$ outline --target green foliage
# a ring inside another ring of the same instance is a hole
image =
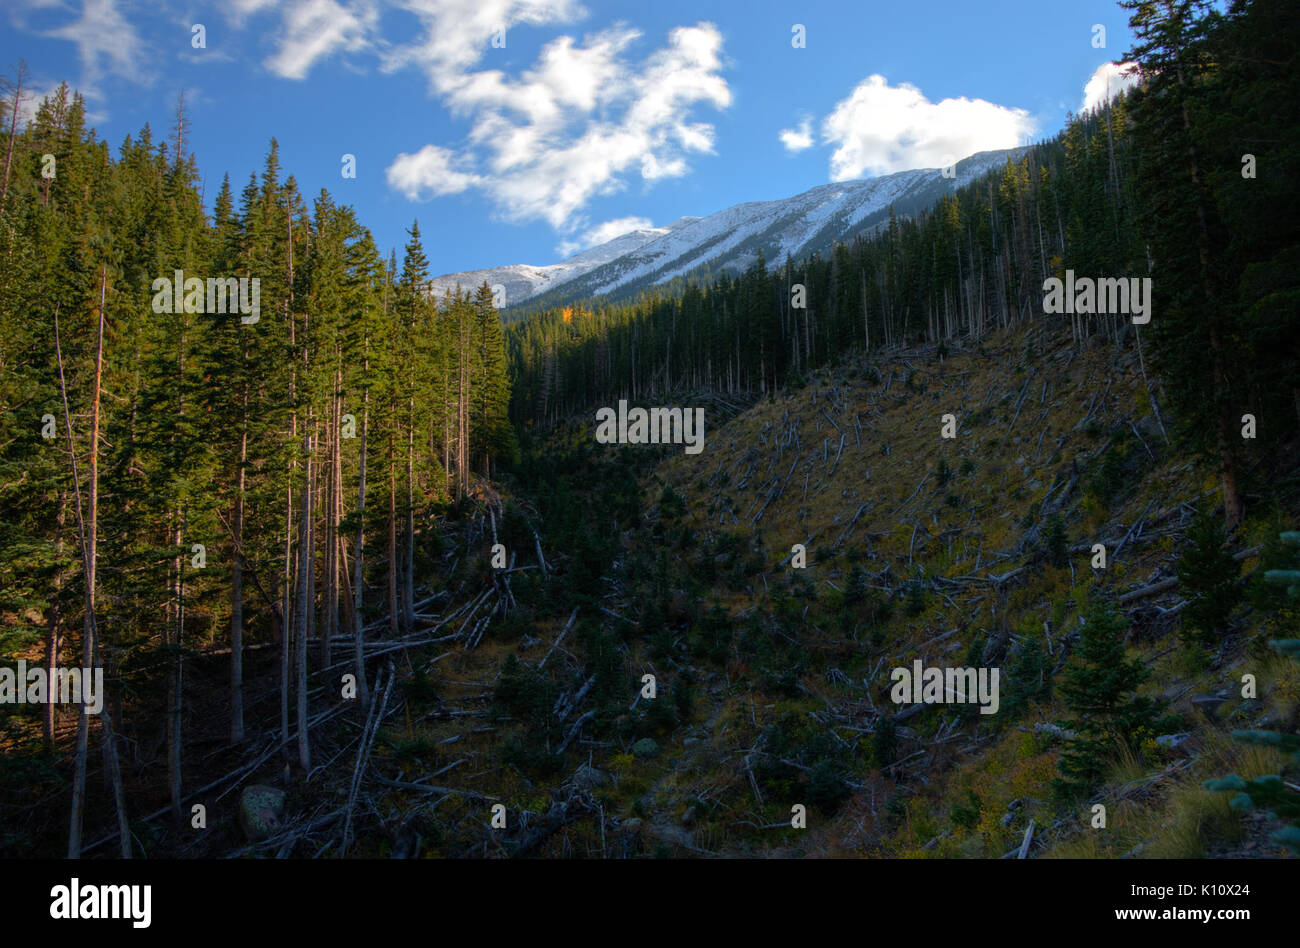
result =
[[[1191,644],[1210,645],[1221,637],[1222,629],[1242,596],[1237,583],[1241,567],[1228,550],[1226,532],[1209,504],[1204,504],[1197,512],[1187,535],[1187,541],[1177,561],[1176,568],[1180,584],[1189,597],[1182,619],[1183,638]]]
[[[1273,841],[1300,855],[1300,793],[1294,789],[1278,774],[1265,775],[1248,781],[1230,773],[1227,777],[1208,780],[1203,784],[1209,790],[1235,793],[1230,803],[1234,810],[1242,812],[1258,809],[1269,813],[1270,818],[1288,820],[1291,824],[1273,833]],[[1300,735],[1264,730],[1235,730],[1232,737],[1241,743],[1274,748],[1290,755],[1290,770],[1300,769]],[[1270,645],[1300,664],[1300,639],[1271,641]]]
[[[494,690],[493,704],[503,713],[528,721],[546,721],[557,696],[557,689],[547,677],[535,669],[524,665],[512,652],[503,663],[501,675]]]
[[[1044,548],[1049,563],[1056,568],[1063,568],[1068,564],[1067,539],[1064,524],[1059,514],[1053,513],[1047,521],[1044,532]]]
[[[1300,569],[1280,569],[1278,570],[1268,570],[1265,574],[1265,580],[1272,584],[1284,587],[1291,598],[1300,598]],[[1287,546],[1294,548],[1300,553],[1300,532],[1288,531],[1280,535],[1281,542]]]
[[[818,761],[809,771],[807,797],[810,805],[823,814],[833,814],[850,794],[850,790],[832,762],[824,759]]]
[[[950,818],[954,825],[970,830],[975,828],[983,811],[983,803],[978,794],[973,790],[968,790],[968,803],[957,802],[950,807]]]
[[[1141,661],[1127,658],[1124,644],[1127,622],[1103,597],[1093,600],[1058,690],[1073,715],[1067,726],[1077,734],[1067,745],[1058,765],[1063,777],[1054,781],[1055,790],[1063,796],[1088,793],[1100,784],[1110,762],[1116,758],[1122,745],[1136,753],[1145,737],[1150,737],[1158,704],[1135,693],[1150,674]]]
[[[1001,709],[1007,720],[1012,720],[1027,710],[1034,700],[1051,700],[1052,682],[1050,675],[1051,665],[1041,639],[1036,635],[1031,634],[1023,637],[1017,654],[1006,676],[1005,693],[1001,701]]]
[[[893,718],[888,716],[882,716],[877,722],[874,728],[872,738],[872,749],[874,761],[877,767],[883,768],[894,762],[897,758],[898,741],[897,736],[897,726]]]
[[[946,487],[953,475],[952,470],[946,459],[941,458],[937,464],[936,473],[937,482],[940,487]]]
[[[1139,446],[1127,427],[1120,426],[1113,430],[1110,443],[1102,456],[1100,465],[1093,466],[1084,482],[1084,492],[1106,506],[1114,506],[1130,493],[1136,481],[1139,468]]]

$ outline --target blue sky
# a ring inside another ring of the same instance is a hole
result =
[[[434,274],[512,263],[544,264],[634,226],[663,226],[684,215],[701,216],[739,202],[784,197],[827,182],[942,164],[982,149],[1010,147],[1057,133],[1069,110],[1080,111],[1090,79],[1094,103],[1131,40],[1126,13],[1112,0],[865,0],[713,0],[633,2],[558,0],[227,0],[216,4],[119,0],[6,0],[0,14],[0,66],[10,70],[23,57],[38,93],[65,81],[86,93],[94,126],[114,146],[149,122],[157,135],[169,128],[182,89],[209,203],[227,170],[237,191],[262,164],[271,136],[309,201],[323,188],[355,208],[382,248],[399,247],[417,217]],[[356,179],[342,178],[344,154],[356,156]],[[202,24],[205,48],[195,48],[195,24]]]

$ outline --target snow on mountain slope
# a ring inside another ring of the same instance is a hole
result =
[[[636,229],[568,257],[558,264],[539,266],[517,264],[444,275],[432,279],[431,285],[434,295],[440,298],[449,291],[454,293],[457,286],[471,293],[485,281],[490,285],[502,284],[505,288],[507,305],[513,305],[577,277],[635,250],[642,245],[671,233],[674,228],[684,226],[696,219],[687,217],[665,227]]]
[[[547,267],[516,265],[442,276],[433,281],[438,295],[459,282],[462,287],[504,283],[508,307],[527,301],[550,305],[598,295],[625,296],[707,266],[712,272],[745,270],[762,254],[767,261],[777,263],[829,250],[834,244],[887,223],[891,206],[899,217],[914,214],[931,206],[942,196],[977,179],[1024,149],[982,152],[957,163],[954,177],[944,178],[941,169],[919,169],[868,179],[823,185],[789,198],[738,204],[702,218],[685,217],[666,227],[635,230]]]

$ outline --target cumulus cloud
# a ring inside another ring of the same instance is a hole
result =
[[[473,169],[473,184],[489,195],[503,218],[519,221],[543,219],[562,232],[572,230],[590,200],[622,190],[637,176],[647,183],[688,173],[687,155],[713,152],[714,126],[693,119],[694,110],[701,104],[721,109],[731,104],[731,91],[722,76],[722,34],[708,22],[672,30],[665,45],[637,63],[629,55],[641,32],[623,25],[588,35],[581,42],[563,35],[545,45],[533,66],[515,77],[501,71],[472,68],[491,48],[492,37],[512,24],[567,19],[583,11],[568,0],[452,0],[442,3],[408,0],[408,6],[430,26],[419,41],[386,54],[386,69],[415,66],[424,70],[433,93],[457,115],[471,119],[472,129],[456,157],[460,169]],[[402,192],[417,199],[438,193],[431,188]]]
[[[238,26],[242,26],[247,18],[265,9],[277,6],[278,0],[225,0],[224,11],[228,21]]]
[[[1083,102],[1080,111],[1084,113],[1105,105],[1125,91],[1138,85],[1139,78],[1135,63],[1120,63],[1108,62],[1102,64],[1094,73],[1085,86]]]
[[[811,130],[811,119],[803,118],[799,123],[796,129],[784,129],[780,131],[779,137],[786,150],[795,153],[808,149],[814,145]]]
[[[556,248],[556,252],[562,257],[567,257],[575,253],[607,242],[632,231],[650,229],[654,226],[650,219],[636,216],[628,216],[607,221],[582,233],[577,239],[561,242]]]
[[[904,82],[892,87],[882,75],[873,75],[862,81],[822,122],[822,139],[837,146],[831,157],[831,179],[839,181],[924,167],[944,167],[959,159],[981,151],[1017,147],[1036,128],[1027,110],[1005,107],[981,99],[951,98],[931,103],[917,87]]]
[[[412,141],[386,168],[390,188],[414,201],[476,189],[487,197],[501,218],[517,221],[544,220],[566,237],[565,247],[586,239],[572,236],[586,224],[584,210],[598,197],[690,173],[690,158],[714,151],[715,127],[700,110],[729,108],[733,96],[724,76],[723,36],[711,22],[678,27],[654,43],[623,22],[582,36],[558,35],[546,42],[530,64],[508,67],[521,30],[568,25],[588,15],[578,0],[229,0],[219,8],[232,28],[251,29],[254,18],[270,44],[261,64],[270,74],[301,81],[332,58],[363,52],[385,72],[415,69],[426,79],[430,95],[467,129],[460,141]],[[45,34],[77,43],[85,74],[79,84],[91,97],[98,78],[109,73],[148,83],[151,57],[138,33],[121,11],[128,0],[80,0],[79,17]],[[17,0],[21,8],[64,6],[69,0]],[[387,25],[400,20],[405,33],[385,38],[380,13]]]
[[[88,97],[95,96],[98,83],[109,74],[139,82],[146,81],[148,77],[141,64],[149,60],[144,54],[143,43],[137,31],[125,18],[114,0],[83,0],[80,18],[47,32],[47,36],[72,42],[76,45],[83,72],[82,82],[78,84]]]
[[[264,61],[264,66],[274,74],[291,79],[304,79],[314,64],[340,50],[357,51],[370,46],[370,38],[378,23],[378,10],[371,0],[344,4],[331,0],[296,0],[285,5],[282,16],[282,30],[277,50]],[[245,12],[252,12],[258,7],[246,3]]]
[[[460,169],[462,162],[452,151],[430,144],[413,154],[400,153],[386,171],[388,185],[412,200],[419,200],[461,192],[480,183],[482,179],[477,175]]]

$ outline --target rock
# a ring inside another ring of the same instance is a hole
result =
[[[1212,718],[1219,707],[1226,702],[1228,695],[1220,693],[1201,693],[1192,697],[1191,702],[1192,707],[1199,710],[1207,716]]]
[[[694,841],[691,832],[683,828],[669,824],[655,823],[649,825],[646,830],[647,835],[658,842],[682,847],[688,849],[694,849]]]
[[[239,822],[242,830],[250,841],[259,841],[269,837],[279,830],[284,810],[285,798],[283,791],[262,785],[250,785],[242,791],[239,804]]]
[[[614,835],[614,852],[623,858],[632,858],[641,852],[643,847],[642,833],[643,823],[641,819],[635,818],[630,818],[622,821],[616,828]]]
[[[649,759],[658,756],[659,752],[659,747],[656,741],[651,738],[644,738],[634,743],[631,749],[632,754],[639,759]]]
[[[1177,756],[1188,756],[1189,749],[1187,745],[1191,738],[1191,734],[1186,732],[1157,736],[1155,740],[1158,745],[1172,752]]]
[[[584,763],[575,772],[571,783],[575,789],[587,791],[593,790],[608,781],[609,776],[596,768]]]
[[[1007,812],[1000,820],[1000,825],[1004,827],[1009,827],[1014,821],[1015,817],[1014,813]]]
[[[1039,733],[1044,733],[1060,739],[1073,740],[1076,736],[1075,732],[1050,723],[1041,722],[1033,725],[1034,732]]]

